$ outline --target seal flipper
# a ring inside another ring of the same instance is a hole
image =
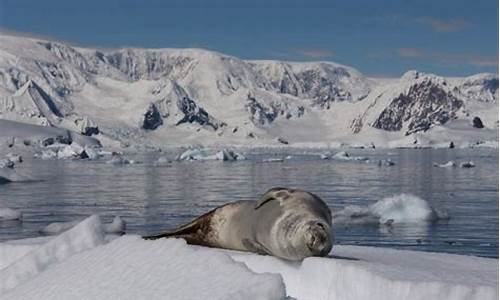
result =
[[[175,230],[166,232],[161,234],[149,236],[143,236],[143,238],[149,240],[153,240],[161,238],[166,238],[170,237],[175,238],[182,238],[186,240],[188,244],[192,244],[206,246],[212,246],[212,244],[208,241],[211,231],[210,225],[212,217],[216,209],[211,211],[184,225]]]
[[[262,206],[266,203],[273,200],[283,201],[289,198],[294,191],[294,190],[288,188],[276,187],[270,189],[264,193],[262,197],[257,201],[254,208],[257,209]]]

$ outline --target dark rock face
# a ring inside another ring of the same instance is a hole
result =
[[[484,126],[481,119],[477,116],[473,118],[473,126],[474,128],[478,128],[479,129],[484,128]]]
[[[82,133],[83,135],[90,136],[99,134],[99,128],[97,127],[86,127],[84,131]]]
[[[455,113],[463,104],[463,102],[430,80],[427,80],[411,86],[407,94],[401,94],[390,103],[388,107],[384,109],[372,126],[376,128],[391,131],[400,131],[403,127],[403,123],[408,123],[407,128],[406,135],[421,131],[426,131],[434,124],[443,124],[455,117]]]
[[[154,130],[163,124],[163,120],[160,113],[158,109],[155,104],[150,104],[150,105],[146,113],[145,112],[142,128],[148,130]]]
[[[272,123],[278,115],[278,110],[273,107],[266,106],[258,101],[252,96],[248,95],[246,107],[250,115],[250,119],[254,124],[259,125],[264,125]]]
[[[87,136],[97,135],[100,132],[98,126],[95,122],[91,120],[87,117],[83,117],[76,120],[75,119],[75,123],[79,129],[80,133]]]
[[[177,102],[178,109],[185,115],[181,120],[177,122],[176,126],[185,123],[197,123],[203,126],[207,126],[215,130],[219,129],[221,127],[226,126],[226,123],[220,121],[209,115],[208,112],[201,107],[197,105],[195,101],[187,97],[184,97]]]
[[[288,145],[289,143],[287,140],[281,137],[278,137],[277,140],[278,142],[283,144]]]
[[[338,85],[336,81],[343,77],[350,77],[350,74],[344,68],[338,68],[328,77],[323,75],[317,70],[308,70],[297,74],[297,79],[303,88],[304,93],[313,98],[313,105],[320,106],[318,107],[329,109],[332,102],[353,100],[350,92],[343,89]]]
[[[256,99],[256,98],[249,94],[247,97],[247,103],[245,106],[247,110],[250,115],[250,120],[256,125],[262,126],[271,124],[274,121],[279,117],[283,117],[287,119],[290,119],[294,117],[299,118],[304,115],[305,111],[304,106],[293,107],[285,103],[277,102],[272,102],[268,104],[260,101]]]

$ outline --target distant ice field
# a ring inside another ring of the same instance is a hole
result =
[[[0,184],[0,206],[22,211],[22,220],[0,220],[0,241],[41,236],[40,230],[52,222],[79,221],[92,214],[100,214],[104,222],[110,223],[115,215],[120,215],[127,224],[126,233],[151,234],[177,226],[218,206],[232,201],[255,199],[269,187],[282,186],[304,189],[315,193],[325,200],[335,214],[341,212],[350,219],[334,222],[334,237],[336,245],[357,245],[395,248],[493,257],[498,258],[498,149],[479,149],[402,149],[380,150],[365,149],[347,150],[351,156],[363,156],[373,161],[390,159],[396,165],[390,166],[362,161],[344,161],[319,158],[326,151],[309,149],[237,150],[246,156],[248,160],[231,162],[211,161],[186,161],[157,164],[158,158],[173,159],[178,153],[145,153],[125,156],[141,163],[126,165],[105,164],[105,160],[89,161],[54,160],[46,161],[25,157],[25,162],[19,165],[18,172],[38,180],[33,182]],[[467,169],[458,167],[463,161],[473,161],[476,167]],[[457,167],[435,167],[434,164],[445,164],[450,161],[457,162]]]

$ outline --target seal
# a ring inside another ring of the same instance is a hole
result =
[[[238,201],[221,206],[174,230],[157,235],[143,237],[147,239],[170,238],[183,238],[190,244],[235,250],[246,251],[276,256],[288,260],[300,260],[312,256],[326,256],[332,249],[333,239],[331,229],[332,225],[330,208],[317,196],[305,191],[286,188],[273,188],[267,191],[258,201]]]

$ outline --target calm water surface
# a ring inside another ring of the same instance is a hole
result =
[[[107,223],[115,215],[121,215],[127,223],[127,233],[150,234],[179,225],[222,204],[233,201],[255,199],[268,188],[275,186],[295,187],[316,193],[325,200],[332,210],[338,210],[348,205],[368,205],[386,197],[403,193],[410,193],[425,199],[434,207],[447,211],[451,219],[429,224],[413,224],[393,226],[335,226],[334,231],[336,243],[375,246],[485,256],[498,258],[498,153],[496,149],[472,149],[468,150],[448,149],[395,150],[350,150],[350,154],[366,155],[372,159],[390,158],[397,164],[392,167],[379,167],[375,164],[321,160],[316,156],[301,150],[281,150],[276,153],[247,153],[249,160],[238,162],[174,162],[167,166],[153,166],[160,155],[173,158],[174,154],[150,153],[133,156],[144,163],[135,165],[115,166],[99,161],[47,161],[28,159],[21,170],[40,180],[36,182],[0,185],[0,205],[22,210],[23,221],[0,221],[0,241],[39,236],[38,231],[49,223],[76,220],[98,212]],[[477,166],[473,169],[432,167],[433,162],[443,163],[450,160],[460,161],[473,160]],[[262,158],[281,157],[292,155],[294,159],[279,163],[261,163]]]

